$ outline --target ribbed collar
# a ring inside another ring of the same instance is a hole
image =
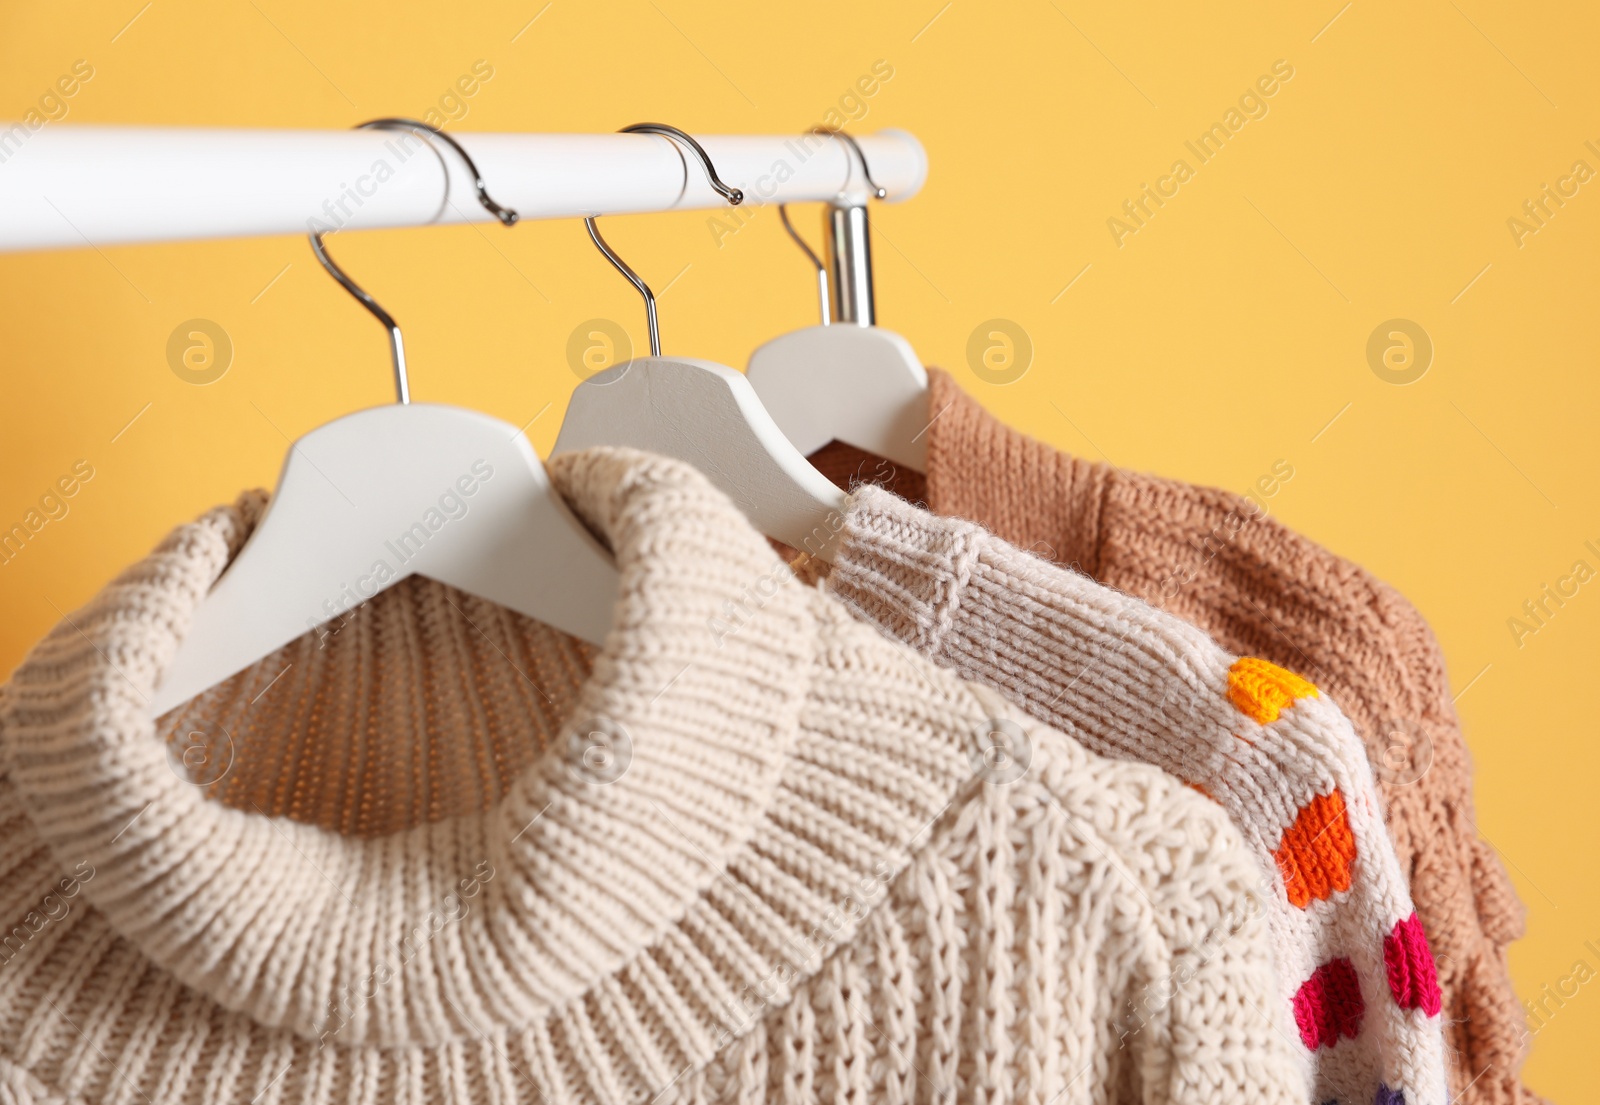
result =
[[[32,823],[63,869],[85,860],[97,871],[85,894],[119,934],[189,987],[266,1028],[365,1052],[461,1044],[476,1038],[523,1039],[540,1084],[584,1083],[584,1096],[621,1101],[661,1086],[744,1029],[852,934],[855,923],[815,924],[855,884],[879,888],[909,861],[911,842],[971,773],[963,734],[924,716],[927,678],[899,660],[866,661],[905,704],[891,728],[927,731],[898,750],[882,738],[833,741],[826,756],[797,765],[794,749],[820,660],[818,619],[848,626],[862,649],[880,647],[829,599],[803,587],[722,495],[686,466],[618,449],[558,457],[550,475],[569,503],[614,552],[622,583],[613,625],[560,739],[486,811],[367,840],[225,807],[176,775],[145,703],[207,590],[245,539],[254,519],[223,508],[181,528],[38,646],[14,675],[0,714],[0,754]],[[461,895],[477,875],[469,911],[432,933],[421,913]],[[584,761],[593,744],[623,751],[624,771]],[[341,1008],[337,1039],[326,1040],[333,1007]],[[410,942],[414,956],[396,964],[392,951]]]
[[[927,457],[927,505],[934,513],[976,521],[1015,544],[1061,564],[1073,566],[1092,576],[1098,571],[1102,539],[1101,506],[1115,469],[1071,456],[1005,425],[944,371],[930,369],[930,424]]]
[[[1092,575],[1098,572],[1103,538],[1101,506],[1117,472],[1108,466],[1070,456],[1007,426],[942,370],[929,367],[926,472],[916,472],[842,442],[830,442],[808,458],[835,485],[848,491],[862,484],[877,485],[936,514],[976,521],[1019,546]]]

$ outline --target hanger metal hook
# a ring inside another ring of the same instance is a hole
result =
[[[619,257],[598,232],[597,216],[588,216],[584,221],[590,238],[602,254],[640,293],[645,303],[651,356],[660,357],[661,349],[656,301],[653,292],[638,274]],[[739,189],[730,187],[720,179],[708,154],[694,138],[685,132],[669,125],[654,123],[639,123],[622,128],[618,133],[636,133],[655,134],[680,141],[693,151],[699,161],[712,188],[733,206],[741,204],[745,194]]]
[[[630,125],[621,129],[618,133],[641,133],[658,135],[681,141],[693,151],[700,163],[712,188],[729,201],[730,205],[736,206],[742,203],[744,196],[741,190],[727,185],[718,177],[713,164],[705,150],[692,136],[677,128],[664,124],[645,122]]]
[[[779,215],[785,230],[814,266],[818,287],[821,320],[820,324],[826,326],[831,324],[831,310],[828,275],[826,265],[793,226],[788,214],[786,204],[779,204]]]
[[[779,203],[780,218],[788,234],[808,258],[816,271],[818,288],[821,325],[830,325],[832,320],[827,267],[816,253],[794,228],[787,212],[787,205]],[[888,192],[876,183],[871,174],[869,165],[863,151],[856,140],[846,132],[820,126],[812,128],[811,134],[841,139],[855,155],[874,198],[884,199]]]
[[[881,186],[873,179],[868,162],[863,151],[856,140],[846,132],[819,126],[812,129],[811,134],[841,139],[854,154],[861,167],[864,176],[870,188],[873,198],[884,199],[887,195],[887,190]]]
[[[403,339],[398,323],[373,297],[350,278],[332,259],[325,247],[322,230],[308,235],[313,252],[321,265],[339,284],[371,313],[388,331],[398,402],[403,405],[410,402],[408,379]],[[353,129],[376,129],[422,131],[442,140],[458,154],[472,175],[478,202],[504,225],[510,227],[520,219],[517,212],[498,203],[489,196],[486,185],[473,159],[453,137],[422,121],[398,117],[387,117],[363,122]],[[448,174],[446,185],[448,199]]]
[[[521,218],[517,212],[498,203],[490,197],[484,180],[474,161],[462,145],[447,133],[424,122],[403,117],[386,117],[361,123],[354,129],[421,129],[443,141],[453,149],[467,168],[473,178],[476,197],[481,206],[492,214],[506,227],[514,226]]]

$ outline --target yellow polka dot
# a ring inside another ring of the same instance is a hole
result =
[[[1318,697],[1319,693],[1314,685],[1295,674],[1259,658],[1243,657],[1234,662],[1229,669],[1227,695],[1231,703],[1243,713],[1262,724],[1270,723],[1278,718],[1282,710],[1301,697]]]

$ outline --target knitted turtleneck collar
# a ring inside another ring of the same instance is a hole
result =
[[[816,666],[818,597],[800,585],[727,500],[684,466],[626,451],[597,450],[556,459],[550,475],[570,504],[614,552],[622,581],[612,629],[555,742],[484,809],[365,839],[221,804],[175,772],[145,703],[204,594],[248,534],[255,511],[222,508],[179,530],[40,644],[15,674],[0,712],[0,758],[27,818],[64,872],[86,862],[95,873],[84,893],[116,934],[188,987],[267,1031],[287,1053],[331,1043],[359,1070],[399,1061],[407,1049],[459,1044],[472,1063],[499,1061],[472,1041],[544,1040],[517,1053],[542,1085],[584,1084],[586,1096],[620,1101],[659,1087],[749,1025],[748,993],[770,1004],[812,971],[854,926],[820,929],[812,923],[858,881],[879,887],[909,861],[910,843],[971,773],[967,750],[924,718],[926,745],[913,760],[866,739],[824,762],[796,763],[794,745]],[[328,691],[302,689],[291,722],[310,726]],[[452,900],[460,907],[441,930],[423,920]],[[914,671],[885,660],[885,680],[915,683]],[[408,647],[425,652],[442,633],[423,631]],[[437,716],[429,701],[411,715]],[[836,804],[845,791],[865,801]]]

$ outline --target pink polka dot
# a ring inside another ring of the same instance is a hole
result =
[[[1313,1051],[1321,1047],[1331,1047],[1342,1037],[1354,1038],[1359,1033],[1364,1012],[1364,1002],[1355,970],[1349,958],[1340,957],[1321,965],[1299,989],[1293,1000],[1295,1019],[1305,1046]]]
[[[1384,939],[1384,956],[1389,987],[1398,1005],[1406,1009],[1418,1008],[1431,1017],[1441,1013],[1442,997],[1437,978],[1436,966],[1423,929],[1414,911],[1409,917],[1396,923],[1393,932]]]

